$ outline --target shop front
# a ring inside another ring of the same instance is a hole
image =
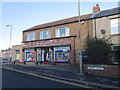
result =
[[[54,59],[55,57],[54,62],[70,62],[70,47],[55,47],[54,50],[54,56],[55,54]]]
[[[35,62],[36,60],[36,54],[35,49],[25,49],[25,60],[23,61],[28,62]]]
[[[43,48],[37,48],[37,62],[40,62],[41,64],[45,63],[43,64],[50,64],[51,61],[52,63],[52,55],[53,57],[52,53],[52,49],[48,47],[47,48],[45,47]]]
[[[48,64],[55,63],[53,64],[58,63],[70,63],[72,62],[73,64],[74,58],[74,42],[73,44],[74,40],[74,36],[73,38],[56,39],[51,40],[41,41],[31,42],[24,44],[24,62],[36,62],[37,64],[41,63],[39,64]]]

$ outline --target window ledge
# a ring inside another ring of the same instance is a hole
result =
[[[111,34],[111,36],[116,36],[120,35],[120,34]]]
[[[74,35],[70,36],[60,37],[51,38],[47,39],[36,40],[28,41],[24,41],[21,43],[33,42],[38,41],[42,41],[55,39],[68,38],[72,37],[76,37],[76,35]]]

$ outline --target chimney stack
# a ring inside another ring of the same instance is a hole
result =
[[[93,7],[92,12],[94,14],[100,12],[100,9],[99,4],[95,4],[97,5]]]

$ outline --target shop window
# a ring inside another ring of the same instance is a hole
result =
[[[25,61],[35,61],[36,59],[35,60],[36,52],[33,50],[35,49],[26,49],[25,52]]]
[[[15,56],[15,60],[19,61],[20,59],[20,50],[16,50]]]
[[[63,28],[59,28],[55,29],[56,35],[56,37],[60,37],[69,36],[69,27],[61,27]]]
[[[50,38],[50,30],[44,30],[46,31],[41,31],[40,34],[40,39],[46,39]]]
[[[117,19],[112,19],[110,20],[111,32],[112,36],[114,34],[120,34],[120,31],[118,29],[120,26],[120,21],[119,23],[120,18],[115,18]]]
[[[26,52],[26,60],[29,61],[35,61],[35,52]]]
[[[63,51],[61,50],[56,50],[55,55],[56,53],[56,61],[63,61]]]
[[[69,47],[60,47],[62,48],[59,47],[57,48],[55,48],[55,61],[60,62],[65,62],[68,61],[66,62],[70,61],[70,51]]]
[[[27,33],[26,40],[29,41],[35,40],[36,34],[34,33],[29,33],[28,35]]]

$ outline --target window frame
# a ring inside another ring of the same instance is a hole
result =
[[[34,32],[32,33],[30,33],[26,34],[26,41],[31,41],[36,40],[36,33]]]
[[[51,38],[51,30],[43,30],[45,31],[40,31],[39,33],[39,37],[40,41],[42,39],[47,39]],[[45,33],[46,31],[46,37],[44,37],[45,35],[44,36]]]
[[[120,21],[119,23],[120,17],[118,17],[116,18],[110,19],[110,29],[111,35],[120,34],[120,31],[118,29],[120,26]],[[117,19],[117,22],[114,21]]]
[[[62,37],[69,36],[70,29],[68,28],[70,27],[65,26],[67,27],[56,28],[55,31],[55,37]],[[62,35],[61,31],[62,32],[63,29],[65,33]]]

